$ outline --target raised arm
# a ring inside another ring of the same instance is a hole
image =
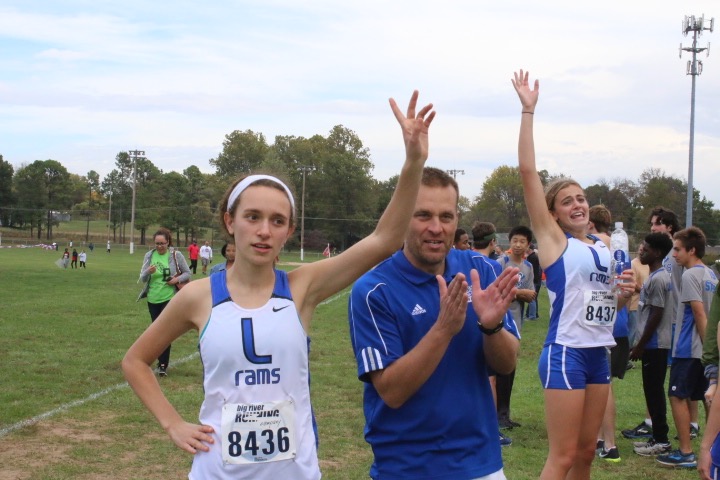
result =
[[[291,272],[290,276],[294,299],[300,304],[300,313],[304,323],[308,322],[316,305],[333,294],[349,285],[365,272],[400,248],[413,211],[425,162],[428,157],[428,130],[435,116],[432,103],[416,111],[419,92],[415,91],[412,95],[405,115],[399,108],[394,100],[390,99],[391,110],[401,127],[406,156],[395,191],[374,232],[338,256],[303,266]]]
[[[531,222],[533,231],[538,241],[541,260],[541,264],[544,268],[561,255],[565,247],[566,241],[563,233],[550,213],[546,205],[543,185],[537,171],[535,154],[533,125],[535,110],[539,95],[539,81],[535,80],[533,89],[529,85],[529,73],[522,70],[514,74],[513,84],[521,103],[521,120],[518,147],[518,161],[525,202]]]

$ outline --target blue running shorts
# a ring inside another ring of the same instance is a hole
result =
[[[549,344],[544,347],[539,360],[538,369],[539,377],[544,389],[561,389],[566,390],[583,389],[589,384],[610,384],[610,372],[606,347],[580,348],[574,348],[556,344]]]

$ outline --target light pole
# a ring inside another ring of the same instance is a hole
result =
[[[692,60],[688,60],[686,74],[692,76],[691,99],[690,128],[688,176],[686,204],[686,227],[692,226],[693,186],[694,135],[695,97],[696,77],[702,73],[703,62],[696,59],[696,54],[706,50],[709,57],[709,43],[707,48],[697,48],[697,37],[702,35],[703,30],[709,30],[712,34],[714,23],[714,18],[709,19],[709,27],[704,27],[705,21],[704,15],[699,18],[692,16],[685,16],[682,26],[682,32],[685,37],[689,32],[693,32],[693,40],[692,47],[684,47],[680,44],[679,54],[682,58],[682,51],[692,52]]]
[[[455,180],[458,173],[462,175],[466,174],[465,173],[464,170],[451,169],[446,172],[452,175]]]
[[[302,182],[301,205],[301,222],[300,245],[300,258],[301,262],[304,261],[304,217],[305,195],[305,183],[306,173],[315,170],[315,166],[298,166],[297,169],[302,172]]]
[[[146,152],[137,150],[132,150],[128,152],[129,157],[133,162],[132,196],[131,211],[130,244],[129,253],[132,254],[134,253],[134,234],[135,212],[136,188],[136,182],[137,158],[144,158]]]
[[[110,235],[109,237],[110,232],[111,218],[112,198],[112,186],[109,195],[109,201],[108,220],[107,233],[107,237],[108,243],[110,240]]]

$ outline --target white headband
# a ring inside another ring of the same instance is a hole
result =
[[[244,190],[245,190],[254,183],[260,180],[269,180],[283,187],[288,197],[293,213],[295,210],[295,205],[293,196],[290,190],[282,181],[275,177],[268,175],[250,175],[236,185],[228,198],[227,211],[230,212],[230,210]]]

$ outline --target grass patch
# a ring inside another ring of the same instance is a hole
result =
[[[146,303],[135,301],[142,285],[136,283],[144,250],[140,249],[133,255],[114,250],[107,255],[103,247],[88,255],[87,270],[59,270],[54,263],[60,252],[16,248],[0,250],[0,288],[3,298],[0,344],[0,430],[77,401],[83,401],[32,425],[25,426],[0,437],[0,479],[161,479],[186,477],[192,457],[176,448],[129,388],[125,388],[119,362],[129,346],[150,323]],[[347,320],[347,295],[342,294],[318,307],[313,323],[311,359],[313,405],[319,426],[321,467],[325,479],[367,479],[372,454],[363,438],[362,385],[356,378],[356,368],[349,340]],[[541,319],[524,325],[518,372],[512,402],[513,418],[523,426],[507,433],[513,438],[513,445],[503,450],[506,475],[511,479],[537,479],[547,454],[542,392],[537,375],[537,361],[547,328],[547,295],[541,297]],[[202,370],[197,353],[197,334],[191,331],[173,344],[170,374],[160,382],[169,398],[187,421],[196,421],[202,397]],[[617,434],[622,460],[618,465],[597,460],[591,478],[605,480],[622,478],[681,479],[698,478],[695,471],[677,471],[660,468],[653,460],[632,454],[632,443]],[[615,384],[618,401],[618,429],[634,427],[644,414],[640,369],[636,368]],[[299,262],[299,253],[282,253],[281,262]],[[110,389],[109,393],[90,400],[91,395]],[[305,252],[306,262],[317,258]],[[189,357],[183,364],[172,363]]]

